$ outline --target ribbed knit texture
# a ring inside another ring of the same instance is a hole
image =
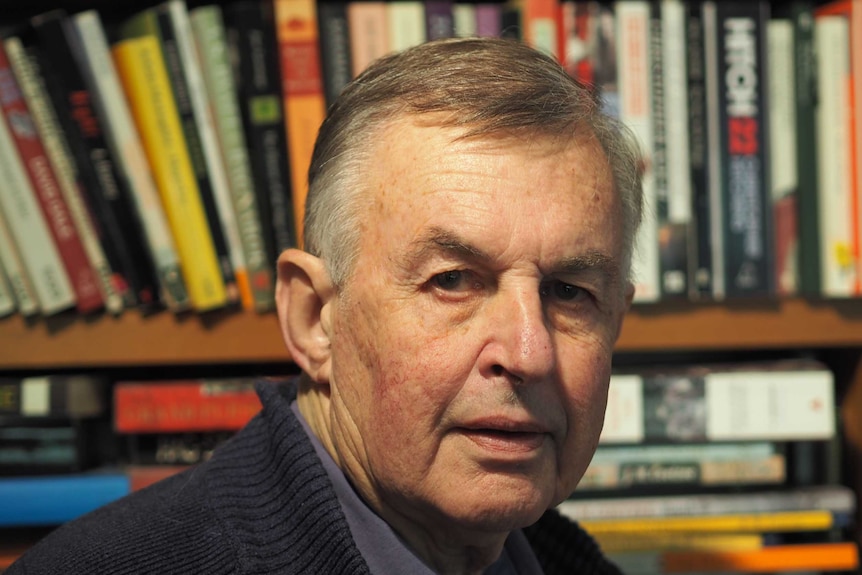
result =
[[[292,387],[259,382],[257,389],[265,408],[232,439],[218,449],[210,461],[104,507],[57,529],[6,571],[4,575],[62,575],[201,574],[213,575],[292,574],[365,574],[370,572],[354,543],[337,497],[311,444],[289,406],[296,390]],[[526,532],[547,574],[562,573],[620,573],[602,557],[594,543],[579,527],[551,511]]]

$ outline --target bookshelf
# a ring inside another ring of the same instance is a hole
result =
[[[238,311],[219,311],[200,316],[176,316],[165,312],[146,317],[134,312],[127,312],[119,317],[102,316],[89,318],[72,314],[29,322],[17,315],[0,321],[0,371],[100,367],[132,367],[146,365],[246,364],[291,362],[283,345],[275,313],[260,314]],[[635,307],[627,317],[617,349],[619,353],[848,348],[862,348],[862,301],[810,301],[798,299],[706,304],[661,304]]]

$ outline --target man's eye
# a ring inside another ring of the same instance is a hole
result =
[[[444,290],[450,291],[458,289],[463,286],[465,279],[465,273],[460,270],[451,270],[436,275],[433,277],[433,281],[436,286]]]
[[[571,301],[589,294],[583,288],[557,280],[551,280],[542,284],[540,288],[540,293],[542,297],[553,297],[559,300],[566,301]]]

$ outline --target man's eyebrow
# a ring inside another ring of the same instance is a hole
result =
[[[452,231],[434,226],[425,233],[411,241],[409,253],[412,260],[422,259],[432,253],[444,252],[454,255],[462,259],[474,261],[491,261],[490,255],[469,243]]]
[[[606,254],[599,252],[590,252],[585,254],[563,259],[555,264],[553,271],[558,274],[580,274],[585,272],[592,273],[597,273],[604,276],[609,282],[613,283],[618,281],[621,274],[619,261],[615,258]]]

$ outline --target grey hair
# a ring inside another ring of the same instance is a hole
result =
[[[642,157],[633,137],[619,121],[603,113],[594,92],[567,74],[557,61],[517,41],[492,38],[465,38],[429,42],[377,60],[347,86],[331,106],[319,132],[309,170],[309,185],[304,222],[304,248],[324,261],[334,285],[339,289],[348,279],[358,251],[364,202],[371,200],[361,192],[361,173],[373,148],[374,137],[395,117],[433,115],[433,125],[464,128],[466,138],[506,135],[540,136],[554,138],[596,137],[607,157],[623,210],[624,274],[630,274],[635,237],[643,215]]]

